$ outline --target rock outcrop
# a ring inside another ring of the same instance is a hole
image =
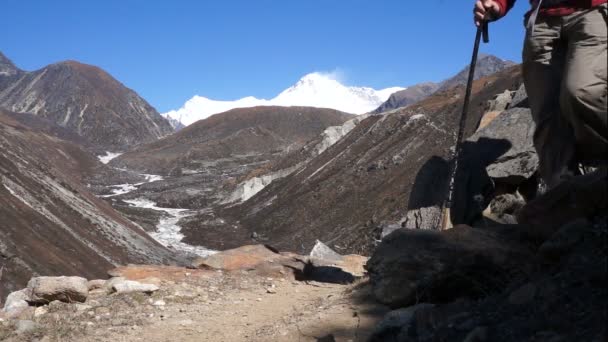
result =
[[[529,253],[526,257],[510,257],[499,263],[487,263],[473,273],[467,272],[463,259],[467,259],[467,252],[444,262],[426,264],[426,269],[415,275],[416,266],[432,260],[424,258],[427,245],[414,247],[414,242],[404,238],[396,245],[390,245],[390,236],[380,247],[369,263],[371,278],[376,294],[407,307],[413,301],[400,301],[402,292],[410,293],[408,285],[414,285],[421,299],[434,303],[434,307],[417,310],[411,319],[403,322],[400,327],[379,328],[385,341],[421,342],[442,340],[483,341],[521,341],[525,340],[546,341],[599,341],[605,338],[604,322],[608,316],[605,309],[608,293],[605,286],[607,260],[605,239],[597,237],[607,234],[608,225],[605,214],[590,219],[581,218],[555,229],[553,234],[540,239],[530,229],[534,227],[513,225],[500,228],[500,234],[494,236],[496,247],[506,251],[518,246],[525,246]],[[440,264],[443,273],[454,267],[460,268],[457,279],[439,293],[442,297],[429,297],[441,282],[440,278],[433,278]],[[382,263],[397,264],[394,259],[382,260],[382,256],[392,249],[392,255],[400,254],[400,268],[380,274],[373,271],[383,269]],[[472,281],[465,289],[467,293],[458,293],[458,283]],[[432,248],[428,252],[447,256],[446,252]],[[481,290],[471,299],[471,292],[476,290]],[[386,286],[395,280],[389,292]],[[511,265],[511,271],[505,272],[506,265]],[[451,236],[445,243],[455,243]],[[411,270],[411,277],[404,276]]]
[[[498,232],[465,226],[459,226],[446,231],[425,231],[406,229],[397,230],[383,239],[366,266],[375,296],[379,301],[392,307],[404,307],[421,301],[438,302],[450,301],[463,297],[476,297],[495,290],[514,272],[518,271],[523,261],[530,258],[532,253],[523,246],[515,243],[504,243],[509,239],[502,238]]]

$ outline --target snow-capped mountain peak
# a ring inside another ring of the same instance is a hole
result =
[[[329,74],[314,72],[304,76],[295,84],[283,91],[277,96],[271,100],[259,99],[251,96],[233,101],[218,101],[199,96],[195,96],[186,102],[182,108],[165,113],[164,116],[179,121],[185,125],[231,109],[258,106],[304,106],[324,108],[330,108],[354,114],[362,114],[372,111],[388,99],[391,94],[405,88],[395,87],[378,90],[367,87],[349,87],[342,84]]]

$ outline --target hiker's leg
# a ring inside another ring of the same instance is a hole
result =
[[[549,187],[553,187],[559,183],[562,175],[568,173],[568,165],[572,162],[574,155],[574,139],[571,129],[560,113],[559,96],[566,53],[566,46],[561,35],[561,17],[544,17],[538,19],[534,31],[527,33],[524,44],[523,57],[523,76],[532,114],[536,125],[534,137],[534,143],[539,159],[539,173],[541,178]]]
[[[606,4],[581,14],[574,14],[565,18],[564,34],[568,42],[568,52],[566,58],[566,65],[560,98],[563,115],[569,122],[573,128],[577,147],[577,157],[584,161],[605,163],[608,156],[608,143],[607,102],[608,87],[607,74],[608,65],[607,46],[607,23],[606,14],[608,8]]]

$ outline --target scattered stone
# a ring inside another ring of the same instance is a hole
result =
[[[136,281],[126,280],[116,281],[112,284],[112,291],[120,294],[127,293],[140,292],[150,294],[153,292],[160,290],[158,286],[150,284],[144,284]]]
[[[42,316],[48,313],[49,310],[48,307],[44,306],[39,306],[41,307],[37,307],[34,312],[34,317],[37,317]]]
[[[30,292],[30,298],[27,300],[31,303],[40,304],[47,304],[55,300],[57,300],[68,303],[79,302],[84,302],[88,295],[88,283],[86,279],[81,277],[33,277],[28,283],[27,287]]]
[[[91,309],[92,307],[91,305],[81,304],[75,304],[74,307],[75,308],[77,312],[83,312]]]
[[[15,332],[19,335],[27,334],[36,330],[40,327],[39,326],[38,324],[30,320],[18,320],[15,324]]]
[[[186,319],[179,322],[180,327],[181,326],[186,326],[193,325],[194,323],[194,321],[190,319]]]
[[[106,280],[98,279],[94,280],[91,280],[87,283],[89,291],[91,291],[103,288],[106,282]]]
[[[317,240],[309,255],[312,258],[334,261],[342,261],[342,256],[323,243],[321,241]]]
[[[164,300],[158,300],[156,301],[151,305],[159,307],[161,306],[165,306],[166,304]]]
[[[516,215],[519,210],[525,205],[525,201],[523,197],[517,193],[508,193],[500,195],[493,198],[489,206],[491,214],[505,223],[510,224],[516,224]]]
[[[434,304],[424,303],[401,309],[391,311],[385,315],[381,322],[376,325],[373,332],[368,341],[373,342],[391,341],[396,340],[402,331],[407,331],[411,323],[413,322],[416,312],[421,309],[429,309],[434,307]]]
[[[21,289],[23,290],[13,292],[9,294],[5,302],[3,310],[8,318],[15,317],[25,310],[29,305],[27,301],[29,300],[29,291],[26,289]]]

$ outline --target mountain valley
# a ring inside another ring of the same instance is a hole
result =
[[[532,141],[534,130],[520,65],[486,54],[479,58],[456,176],[453,207],[444,215],[449,169],[460,118],[468,68],[443,81],[377,90],[364,87],[347,87],[325,74],[311,73],[271,100],[216,101],[195,96],[180,109],[160,115],[148,102],[100,68],[73,61],[56,63],[32,72],[22,71],[0,52],[0,305],[0,341],[197,341],[201,340],[250,341],[532,341],[603,340],[606,299],[606,194],[597,191],[606,185],[605,169],[573,179],[550,193],[549,209],[538,204],[538,160]],[[442,229],[440,223],[447,218],[455,226]]]

